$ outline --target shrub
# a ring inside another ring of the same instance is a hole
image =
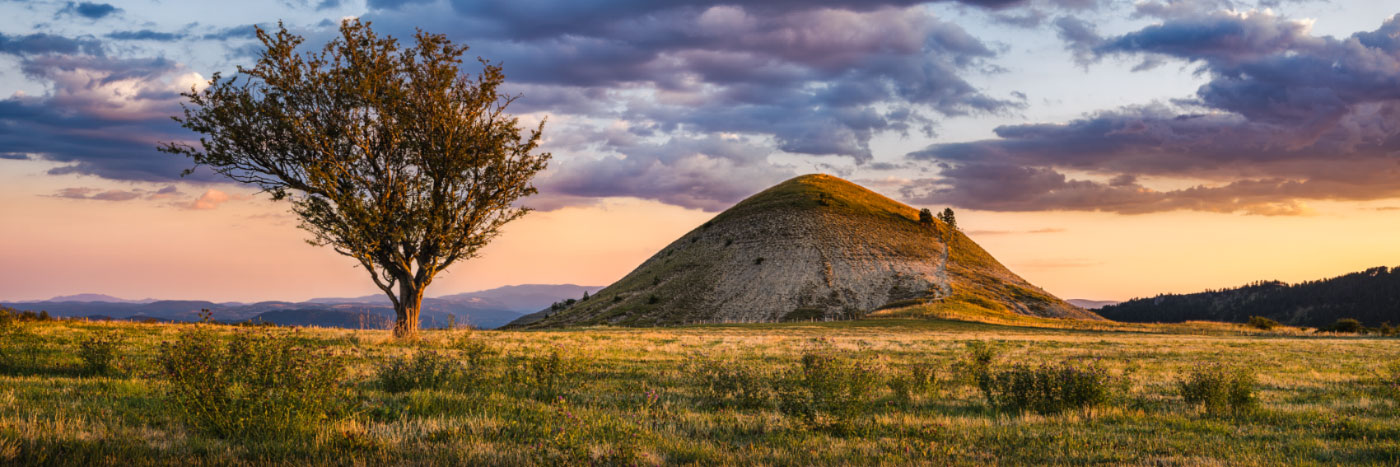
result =
[[[342,360],[331,353],[297,345],[298,340],[275,335],[268,330],[241,331],[222,344],[206,327],[202,326],[182,333],[174,341],[162,343],[157,356],[158,371],[169,382],[165,392],[173,406],[188,423],[223,437],[235,439],[272,439],[307,434],[346,415],[348,397],[339,380],[345,369]]]
[[[388,392],[397,393],[420,389],[435,389],[442,388],[459,379],[465,373],[461,364],[439,352],[428,350],[418,350],[412,357],[406,356],[392,358],[378,370],[376,377],[381,388]]]
[[[1340,333],[1359,333],[1364,331],[1365,327],[1358,320],[1349,318],[1342,318],[1334,322],[1327,330]]]
[[[852,423],[865,414],[873,398],[874,390],[882,381],[882,368],[877,362],[848,358],[831,349],[821,349],[805,352],[798,367],[791,370],[779,380],[777,392],[781,410],[790,415],[800,416],[809,423],[825,425],[845,431],[853,427]]]
[[[92,375],[104,375],[112,371],[117,357],[118,340],[113,333],[105,333],[89,337],[79,343],[78,354],[82,362],[82,368],[85,373]]]
[[[484,338],[482,338],[471,332],[465,332],[450,343],[449,348],[458,351],[470,368],[470,370],[479,371],[484,369],[487,358],[497,354],[497,350]]]
[[[584,361],[580,358],[570,354],[559,345],[544,354],[516,359],[516,366],[511,368],[510,379],[518,386],[523,387],[537,399],[546,400],[559,396],[569,384],[573,382],[584,367]]]
[[[958,362],[954,364],[955,382],[966,385],[975,385],[988,376],[991,365],[997,354],[996,349],[991,345],[982,341],[971,341],[966,343],[966,353]]]
[[[37,369],[42,340],[19,323],[13,322],[9,326],[0,327],[0,372],[15,373],[27,369]]]
[[[1378,376],[1377,381],[1381,394],[1385,396],[1396,400],[1400,400],[1400,362],[1392,362],[1381,370]]]
[[[1019,412],[1032,411],[1042,414],[1053,414],[1072,409],[1081,409],[1100,405],[1108,400],[1113,379],[1106,370],[1095,364],[1082,366],[1067,362],[1058,364],[1043,364],[1036,366],[1019,364],[1002,371],[989,372],[979,380],[979,387],[990,404],[998,409]]]
[[[691,372],[701,383],[699,394],[716,406],[749,409],[765,407],[771,404],[773,393],[770,381],[771,375],[757,366],[737,360],[705,359],[689,368]]]
[[[1192,370],[1178,381],[1179,390],[1187,403],[1201,406],[1208,414],[1221,414],[1228,411],[1238,414],[1251,411],[1258,405],[1255,390],[1256,379],[1253,373],[1242,369],[1232,369],[1217,365]]]
[[[906,404],[913,402],[916,397],[925,395],[939,388],[944,381],[939,378],[939,368],[932,364],[926,363],[918,363],[910,366],[890,376],[886,383],[899,401]]]
[[[1248,326],[1263,330],[1271,330],[1280,325],[1280,323],[1269,318],[1257,316],[1251,316],[1248,322]]]

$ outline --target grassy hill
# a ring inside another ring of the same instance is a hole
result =
[[[805,175],[782,183],[749,197],[668,245],[623,278],[593,295],[591,299],[542,312],[516,322],[521,327],[551,327],[596,324],[629,325],[669,325],[706,322],[768,322],[794,320],[858,318],[879,310],[903,308],[916,305],[974,308],[990,313],[1100,320],[1099,316],[1068,304],[1012,273],[967,236],[937,220],[920,223],[918,210],[842,179],[826,175]]]
[[[1104,307],[1098,310],[1104,316],[1113,320],[1133,322],[1178,322],[1192,320],[1205,320],[1246,323],[1252,316],[1266,317],[1282,323],[1298,326],[1323,327],[1345,318],[1356,319],[1368,326],[1400,323],[1400,269],[1378,267],[1327,279],[1291,284],[1275,281],[1263,281],[1236,288],[1208,291],[1190,294],[1166,294],[1148,298],[1142,298]]]
[[[427,331],[421,342],[392,342],[387,331],[272,328],[72,321],[9,323],[0,337],[0,464],[165,465],[213,464],[620,465],[1062,464],[1205,465],[1353,464],[1392,465],[1400,461],[1400,370],[1384,366],[1400,359],[1394,339],[1265,333],[1232,324],[1134,325],[1117,331],[1093,330],[1107,323],[1055,320],[1075,328],[1044,328],[924,319],[868,319],[859,321],[533,331]],[[173,391],[177,386],[162,363],[178,350],[178,361],[208,369],[216,382],[256,370],[273,381],[270,392],[224,387],[252,401],[275,401],[322,374],[329,378],[295,408],[331,397],[339,407],[287,434],[259,424],[241,435],[223,434],[206,426]],[[1109,391],[1095,405],[1045,414],[994,406],[972,381],[979,355],[987,355],[986,372],[999,378],[1038,365],[1067,365],[1107,378],[1095,387]],[[1253,374],[1257,405],[1246,412],[1213,412],[1185,400],[1178,382],[1216,364]],[[292,349],[296,365],[233,366],[209,355],[230,344],[257,359]],[[110,341],[116,369],[102,374],[85,371],[83,353]],[[319,372],[331,358],[343,365],[338,372]],[[928,386],[912,384],[916,375],[932,375]],[[823,399],[811,387],[843,396]]]

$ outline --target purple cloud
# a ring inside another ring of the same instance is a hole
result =
[[[1137,213],[1182,209],[1263,214],[1297,214],[1305,212],[1302,202],[1309,199],[1366,200],[1400,196],[1400,124],[1400,14],[1387,20],[1379,29],[1342,38],[1310,36],[1306,24],[1261,12],[1177,18],[1120,36],[1104,39],[1090,49],[1078,48],[1094,38],[1073,21],[1059,25],[1072,49],[1100,57],[1111,54],[1195,61],[1211,79],[1191,99],[1099,112],[1067,123],[1014,125],[996,128],[997,139],[937,145],[908,154],[908,158],[941,163],[943,178],[910,184],[904,193],[913,199],[991,210],[1095,210]],[[1137,182],[1140,175],[1203,181],[1198,187],[1158,191]],[[1081,179],[1071,179],[1064,171],[1086,173]]]

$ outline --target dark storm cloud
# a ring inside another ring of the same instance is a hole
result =
[[[1184,60],[1197,64],[1211,79],[1189,100],[1099,112],[1064,124],[1010,125],[996,128],[997,139],[937,145],[907,155],[913,159],[942,163],[944,179],[922,181],[905,188],[911,198],[993,210],[1096,210],[1135,213],[1182,209],[1263,214],[1295,214],[1306,212],[1301,203],[1308,199],[1363,200],[1400,196],[1400,69],[1400,14],[1387,20],[1379,29],[1342,38],[1310,36],[1306,24],[1255,11],[1247,14],[1223,13],[1173,19],[1131,33],[1098,41],[1077,22],[1066,21],[1060,32],[1072,46],[1097,42],[1085,54],[1143,56]],[[1141,175],[1214,181],[1193,188],[1157,191],[1136,182]],[[1065,171],[1093,174],[1085,179],[1071,179]]]

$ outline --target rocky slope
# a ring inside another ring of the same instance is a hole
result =
[[[543,327],[597,324],[656,325],[708,322],[769,322],[789,320],[858,318],[880,309],[954,302],[1000,312],[1040,316],[1099,319],[1097,315],[1072,306],[1017,277],[960,232],[936,220],[921,223],[917,210],[844,180],[826,175],[806,175],[781,183],[743,201],[668,245],[624,278],[583,301],[529,315],[511,324],[515,327]]]

